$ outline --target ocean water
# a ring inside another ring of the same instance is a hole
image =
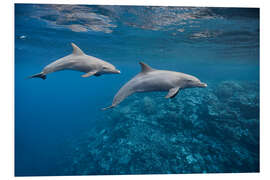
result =
[[[170,7],[128,6],[46,5],[32,4],[15,4],[15,154],[15,176],[22,176],[130,174],[230,173],[259,172],[259,24],[259,9],[253,8]],[[195,76],[208,84],[207,88],[184,89],[173,99],[165,99],[166,92],[153,92],[134,94],[113,109],[102,111],[101,109],[110,105],[115,94],[127,81],[140,72],[140,60],[155,68],[187,73]],[[72,52],[71,42],[77,44],[85,53],[99,58],[111,63],[121,70],[121,74],[104,75],[97,77],[81,78],[82,73],[73,71],[63,71],[49,74],[46,80],[25,78],[41,71],[44,66]]]

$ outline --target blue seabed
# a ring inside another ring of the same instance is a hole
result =
[[[156,174],[179,173],[224,173],[259,172],[259,8],[206,8],[172,7],[120,6],[100,6],[16,4],[15,9],[15,176],[121,174]],[[110,105],[115,94],[121,86],[140,71],[139,60],[144,62],[155,68],[184,72],[195,76],[209,85],[203,89],[198,88],[182,90],[174,99],[165,99],[166,92],[156,92],[133,94],[114,109],[103,111],[101,109]],[[49,74],[47,80],[25,78],[40,72],[45,65],[72,52],[71,42],[77,44],[85,53],[105,60],[115,65],[122,73],[85,78],[81,77],[82,73],[73,71],[63,71]]]

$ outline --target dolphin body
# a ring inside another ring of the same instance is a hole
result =
[[[53,62],[48,65],[39,73],[29,77],[30,78],[41,78],[44,80],[46,79],[46,75],[53,72],[65,70],[73,70],[78,71],[86,73],[81,76],[83,77],[88,77],[93,75],[95,76],[99,76],[103,74],[118,74],[121,72],[120,71],[116,69],[113,65],[107,62],[92,56],[87,55],[77,46],[73,43],[71,43],[73,50],[72,54],[68,55]]]
[[[114,97],[113,101],[111,106],[102,109],[103,110],[117,106],[120,103],[127,97],[134,93],[139,92],[162,91],[169,91],[165,98],[174,98],[178,93],[181,89],[197,87],[203,87],[203,88],[207,87],[207,83],[202,83],[199,79],[191,75],[186,74],[178,72],[162,70],[153,69],[148,65],[140,61],[141,68],[141,72],[129,81],[123,86],[121,88]]]

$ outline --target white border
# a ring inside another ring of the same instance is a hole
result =
[[[140,175],[136,176],[132,175],[124,176],[72,176],[68,177],[64,176],[60,177],[20,177],[20,179],[36,179],[40,178],[45,179],[56,179],[60,180],[69,179],[97,179],[109,178],[116,179],[124,179],[129,178],[133,179],[142,178],[152,178],[157,179],[170,178],[177,179],[181,178],[194,179],[205,179],[209,180],[214,179],[229,179],[233,178],[250,179],[266,178],[270,175],[268,162],[270,159],[269,139],[270,118],[268,113],[269,105],[269,69],[268,71],[270,58],[268,54],[269,48],[269,22],[270,13],[269,5],[268,1],[258,0],[188,0],[174,1],[176,0],[153,0],[149,1],[143,0],[127,0],[123,1],[117,0],[59,0],[52,1],[48,0],[41,0],[37,1],[29,0],[16,0],[12,2],[7,1],[1,2],[0,10],[1,14],[1,51],[0,80],[1,84],[0,103],[1,101],[0,112],[1,118],[0,133],[1,151],[0,156],[1,162],[0,173],[1,179],[15,179],[14,174],[14,60],[14,3],[24,3],[69,4],[92,4],[115,5],[156,5],[175,6],[228,7],[260,7],[261,14],[260,18],[261,26],[260,31],[261,35],[260,50],[261,51],[260,58],[260,105],[261,115],[260,119],[261,127],[260,143],[261,151],[260,155],[261,157],[261,173],[233,174],[212,174],[168,175]]]
[[[203,7],[207,6],[214,7],[258,7],[262,5],[260,1],[256,0],[241,0],[243,1],[235,0],[226,0],[228,1],[222,0],[183,0],[179,1],[173,0],[121,0],[69,0],[59,0],[55,1],[45,0],[33,0],[15,0],[16,3],[41,3],[62,4],[89,4],[110,5],[146,5],[167,6],[199,6]]]

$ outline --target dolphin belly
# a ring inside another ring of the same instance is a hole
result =
[[[172,88],[175,87],[174,83],[171,79],[162,77],[160,77],[149,75],[149,77],[143,77],[142,79],[138,80],[136,84],[134,84],[134,90],[137,92],[141,92],[158,91],[167,91]]]
[[[70,60],[64,59],[60,59],[46,66],[43,70],[44,73],[46,74],[59,71],[66,70],[73,70],[83,72],[88,72],[92,70],[91,66],[85,62],[83,61]]]
[[[90,66],[92,65],[82,62],[75,62],[77,63],[70,64],[68,69],[78,71],[87,73],[88,72],[94,70],[92,69],[96,69],[94,65]]]
[[[128,82],[118,91],[113,100],[112,106],[110,107],[113,107],[120,103],[127,97],[134,93],[138,92],[142,92],[161,91],[167,91],[175,86],[169,81],[165,81],[161,79],[155,79],[157,78],[152,76],[146,77],[148,76],[141,78],[140,76],[136,76],[138,77],[135,77]]]

